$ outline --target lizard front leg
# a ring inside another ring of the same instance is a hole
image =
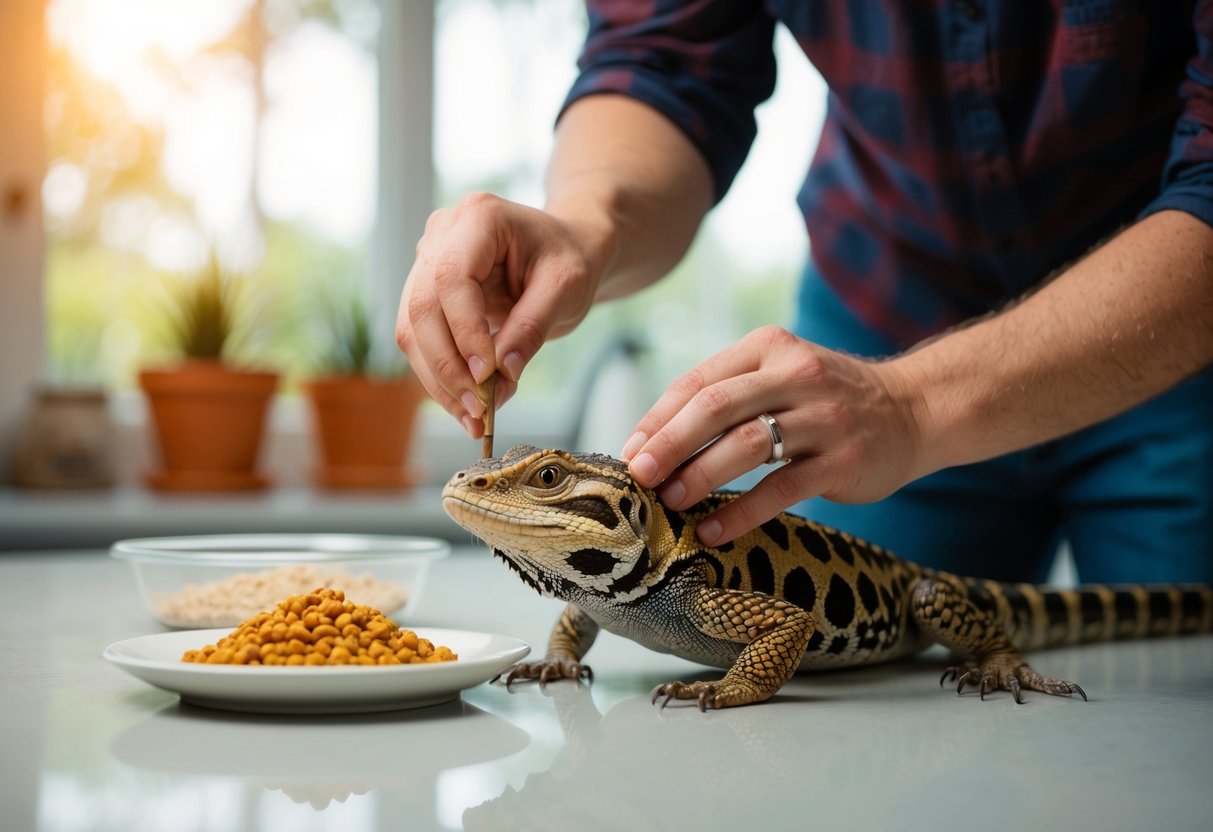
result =
[[[688,684],[676,681],[658,686],[651,694],[652,703],[664,695],[663,708],[672,699],[696,699],[701,710],[722,708],[762,702],[771,697],[794,674],[802,659],[815,626],[812,615],[802,608],[768,595],[738,590],[703,589],[693,598],[690,614],[699,630],[710,637],[746,645],[732,666],[719,682],[698,681]]]
[[[583,677],[592,682],[592,672],[589,666],[581,664],[580,660],[591,647],[599,631],[599,625],[580,608],[568,603],[550,635],[545,658],[541,661],[516,664],[505,673],[505,683],[508,688],[513,681],[538,679],[541,687],[550,681],[558,679],[570,679],[579,680]]]
[[[948,668],[941,679],[941,684],[949,677],[958,682],[957,693],[970,684],[978,688],[982,699],[987,692],[998,689],[1010,691],[1017,703],[1022,703],[1021,689],[1026,688],[1056,695],[1069,696],[1076,692],[1086,701],[1085,691],[1075,683],[1043,676],[1032,669],[989,613],[981,610],[973,603],[965,587],[941,580],[923,579],[913,588],[911,606],[916,623],[934,639],[958,655],[976,658],[977,668],[971,668],[963,664]]]

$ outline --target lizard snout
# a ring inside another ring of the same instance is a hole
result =
[[[456,472],[451,478],[448,483],[448,488],[457,486],[469,488],[477,490],[485,490],[491,485],[492,479],[482,473],[477,474],[470,469],[464,469]]]

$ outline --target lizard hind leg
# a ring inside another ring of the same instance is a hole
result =
[[[978,688],[981,698],[995,690],[1009,690],[1017,703],[1023,703],[1021,690],[1026,689],[1062,696],[1069,696],[1076,693],[1086,701],[1086,694],[1080,686],[1074,683],[1044,676],[1031,668],[989,612],[979,609],[973,602],[965,586],[940,579],[923,579],[914,587],[911,598],[912,613],[918,626],[935,640],[958,655],[975,657],[976,666],[961,664],[948,668],[941,677],[940,684],[949,679],[956,681],[958,695],[969,685]]]

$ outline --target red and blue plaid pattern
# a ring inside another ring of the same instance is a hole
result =
[[[610,91],[641,99],[670,118],[700,147],[710,166],[720,198],[740,168],[755,134],[754,109],[774,88],[772,40],[776,21],[786,25],[829,85],[828,109],[820,142],[800,197],[816,266],[849,308],[874,328],[904,346],[1006,302],[1134,219],[1165,208],[1187,211],[1213,226],[1213,0],[693,0],[588,0],[590,27],[570,101]]]

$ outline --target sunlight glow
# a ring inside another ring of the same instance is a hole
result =
[[[376,59],[338,31],[306,20],[289,34],[275,39],[264,60],[265,103],[259,118],[254,68],[229,44],[217,52],[214,47],[250,9],[250,0],[53,0],[48,10],[49,37],[66,46],[83,69],[114,86],[136,122],[156,128],[165,140],[159,163],[170,186],[191,201],[198,226],[191,232],[182,226],[187,217],[158,217],[122,208],[107,213],[107,240],[120,247],[140,251],[158,267],[183,271],[197,266],[197,240],[214,240],[229,267],[255,269],[265,251],[257,216],[302,223],[338,244],[363,245],[372,227],[375,199]],[[48,210],[55,215],[67,214],[84,199],[67,168],[47,180]],[[139,148],[114,131],[97,137],[97,152],[109,153],[109,168],[122,169]]]
[[[376,176],[377,67],[374,59],[345,37],[318,23],[304,23],[288,40],[272,49],[267,61],[266,85],[270,108],[264,124],[259,165],[258,189],[265,210],[277,218],[309,222],[330,238],[350,245],[364,240],[374,221]]]
[[[79,166],[69,163],[58,163],[50,168],[43,182],[43,203],[48,214],[55,218],[66,218],[78,211],[85,198],[87,190],[87,179]]]
[[[167,102],[172,90],[160,82],[159,75],[146,72],[148,61],[159,59],[179,68],[203,47],[221,37],[248,8],[249,0],[209,0],[201,3],[194,0],[53,0],[48,9],[49,37],[66,45],[88,71],[98,77],[115,83],[139,119],[154,118]]]

